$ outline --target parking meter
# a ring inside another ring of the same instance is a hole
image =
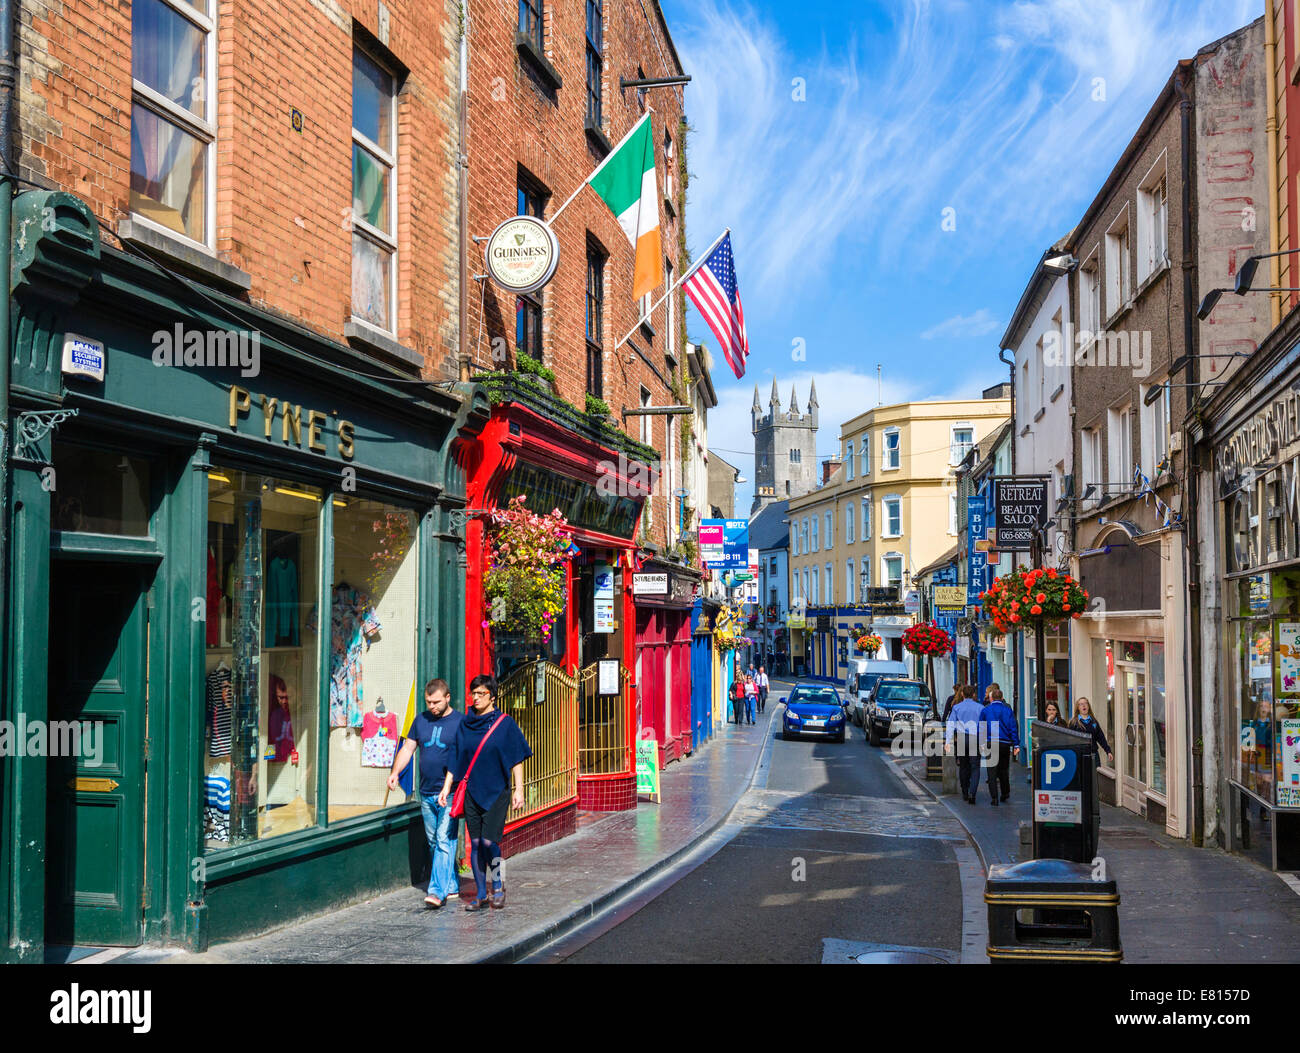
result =
[[[1033,854],[1035,859],[1053,858],[1088,864],[1095,858],[1100,828],[1100,809],[1093,739],[1088,733],[1034,720],[1031,725],[1033,740]]]

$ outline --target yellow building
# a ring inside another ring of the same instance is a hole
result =
[[[792,654],[804,654],[804,674],[843,683],[854,649],[849,633],[855,625],[870,626],[885,642],[878,657],[908,660],[901,646],[902,631],[914,621],[903,606],[913,573],[954,547],[957,534],[955,470],[970,448],[1006,421],[1010,415],[1009,385],[999,384],[985,391],[981,399],[912,402],[872,408],[841,425],[839,457],[823,464],[823,483],[811,493],[789,501],[791,606],[803,600],[807,617],[801,649],[792,645]]]

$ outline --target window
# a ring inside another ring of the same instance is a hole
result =
[[[846,561],[845,568],[845,603],[851,605],[855,603],[855,572],[854,561],[850,559]]]
[[[602,109],[603,29],[603,0],[586,0],[586,72],[587,106],[586,120],[589,126],[599,129],[603,126]]]
[[[132,78],[130,206],[134,218],[210,248],[213,213],[213,143],[215,136],[214,90],[216,57],[215,26],[210,10],[212,0],[136,0],[132,5]]]
[[[665,130],[663,145],[665,175],[664,180],[664,196],[671,201],[674,196],[675,188],[676,160],[675,162],[673,140],[669,132]]]
[[[834,604],[833,573],[832,563],[826,563],[825,568],[826,592],[826,604],[829,606]]]
[[[1116,494],[1131,478],[1133,465],[1132,424],[1130,407],[1126,406],[1108,411],[1108,466],[1107,481],[1111,484],[1110,495]]]
[[[809,544],[809,517],[804,517],[802,524],[802,548],[805,555],[810,551]]]
[[[972,427],[968,425],[957,425],[952,427],[950,446],[950,464],[954,466],[959,464],[963,461],[974,445],[974,432]]]
[[[587,256],[586,316],[585,320],[587,349],[586,392],[597,398],[603,398],[603,322],[605,257],[597,250],[589,246]]]
[[[1106,256],[1106,309],[1108,318],[1112,317],[1127,303],[1131,296],[1130,236],[1127,205],[1105,234]]]
[[[801,450],[797,449],[789,449],[789,459],[790,463],[801,463]]]
[[[795,570],[792,575],[791,588],[792,593],[791,598],[791,603],[792,607],[797,607],[801,596],[799,571]]]
[[[519,0],[519,32],[528,37],[539,50],[543,50],[543,0]]]
[[[902,581],[903,557],[898,553],[887,553],[882,560],[883,576],[883,582],[886,587],[898,587]]]
[[[653,416],[643,414],[640,418],[640,441],[646,445],[653,445]],[[644,409],[652,405],[652,394],[644,385],[640,389],[640,407]]]
[[[387,792],[387,777],[398,742],[400,715],[416,674],[419,521],[413,512],[350,494],[334,495],[300,482],[215,466],[208,475],[207,542],[209,565],[205,650],[206,685],[205,782],[230,800],[228,811],[206,807],[204,840],[210,852],[318,826],[322,813],[329,824],[405,803]],[[333,533],[327,540],[321,532],[321,509],[326,500],[333,500]],[[326,666],[319,664],[317,642],[323,629],[333,635]],[[316,592],[323,559],[333,593],[323,598]],[[324,780],[317,762],[324,737],[328,762]],[[326,703],[319,690],[327,677],[333,683]]]
[[[772,576],[778,574],[778,561],[777,557],[770,557],[769,572]]]
[[[1141,469],[1153,484],[1159,473],[1159,468],[1169,452],[1170,420],[1170,385],[1168,379],[1157,385],[1145,385],[1140,388],[1143,394],[1143,419],[1141,427]],[[1146,400],[1154,389],[1158,393],[1151,404],[1147,405]]]
[[[901,461],[901,436],[898,428],[889,428],[884,432],[884,446],[882,452],[882,469],[889,470],[899,469]]]
[[[1167,198],[1166,159],[1164,153],[1144,178],[1139,186],[1137,199],[1138,267],[1138,283],[1143,282],[1163,264],[1167,255]]]
[[[820,517],[814,514],[811,518],[811,546],[810,551],[815,552],[819,551],[819,544],[818,535],[819,521]]]
[[[1091,257],[1079,269],[1080,321],[1080,340],[1086,345],[1090,338],[1098,332],[1101,326],[1101,282],[1099,272],[1097,254],[1095,250]],[[1070,363],[1072,349],[1063,347],[1066,363]]]
[[[821,605],[820,568],[815,566],[812,569],[812,603],[815,605]]]
[[[870,560],[863,558],[861,566],[861,585],[863,602],[867,602],[867,592],[871,587],[871,565]]]
[[[638,321],[646,324],[651,325],[652,292],[648,292],[638,299]]]
[[[802,598],[806,606],[811,601],[811,594],[809,590],[809,570],[806,566],[802,571],[803,584]]]
[[[864,497],[862,501],[862,540],[865,542],[871,538],[871,510],[872,506],[870,497]]]
[[[870,474],[871,469],[870,454],[870,445],[869,434],[864,433],[861,439],[861,448],[860,452],[861,462],[861,474],[865,476]]]
[[[832,549],[834,544],[833,537],[834,521],[833,512],[827,511],[825,514],[825,548],[828,550]]]
[[[854,460],[854,444],[852,440],[847,443],[847,452],[845,460],[846,474],[846,480],[852,480],[854,476],[855,465]]]
[[[890,496],[882,499],[882,536],[890,538],[900,537],[902,533],[901,526],[901,498],[897,496]]]
[[[955,492],[949,494],[949,521],[948,534],[955,536],[957,533],[957,497]]]
[[[1081,494],[1086,493],[1089,487],[1095,488],[1088,504],[1093,507],[1102,503],[1102,491],[1105,481],[1102,469],[1101,448],[1101,436],[1096,428],[1083,428],[1081,435],[1081,450],[1083,474]]]
[[[855,507],[853,503],[848,503],[845,507],[845,544],[853,544],[855,541]]]
[[[521,351],[539,361],[543,361],[541,291],[518,296],[516,303],[516,350]],[[517,185],[517,214],[543,218],[546,195],[521,175]]]
[[[352,312],[355,317],[381,330],[395,332],[396,288],[396,100],[394,77],[358,48],[353,51],[353,107]]]
[[[800,532],[797,523],[792,523],[790,529],[791,543],[793,554],[796,556],[800,555]]]

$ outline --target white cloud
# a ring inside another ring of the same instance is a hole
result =
[[[924,340],[930,340],[938,338],[961,339],[979,337],[996,331],[1001,325],[988,309],[982,308],[969,315],[956,315],[922,332],[919,337]]]

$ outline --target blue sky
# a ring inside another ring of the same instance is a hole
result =
[[[838,449],[838,424],[877,403],[876,364],[882,366],[884,401],[971,396],[1007,375],[997,356],[1000,337],[1039,255],[1080,218],[1180,58],[1263,14],[1264,0],[974,0],[892,0],[852,3],[841,0],[661,0],[688,74],[688,247],[697,253],[730,225],[752,354],[745,378],[736,382],[719,354],[713,370],[721,401],[709,420],[710,445],[753,480],[749,409],[756,380],[765,407],[774,376],[785,402],[794,383],[802,406],[814,376],[821,408],[820,455]],[[691,338],[717,348],[712,335],[691,306],[687,318]],[[737,512],[746,515],[753,485],[737,488]]]

